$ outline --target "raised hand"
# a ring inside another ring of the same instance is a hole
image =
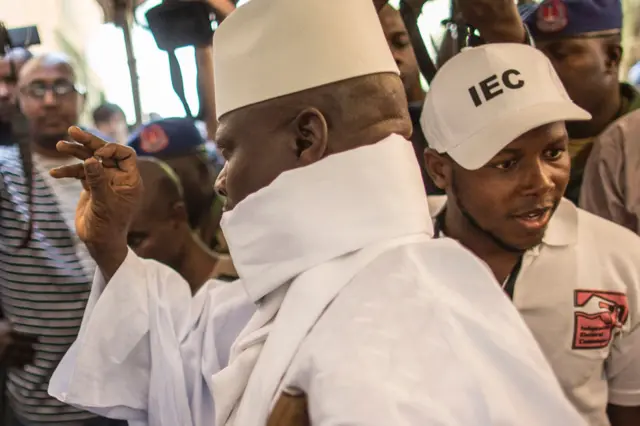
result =
[[[517,6],[513,0],[455,0],[457,10],[462,16],[465,22],[480,31],[480,34],[486,42],[491,43],[511,42],[516,43],[523,43],[525,40],[525,31],[518,11]]]
[[[373,0],[374,5],[377,11],[379,12],[388,2],[388,0]]]
[[[218,16],[218,20],[220,21],[225,18],[229,15],[234,11],[236,7],[234,2],[230,0],[207,0],[208,2],[213,8],[216,12]]]
[[[126,256],[127,251],[126,242],[128,229],[137,209],[143,188],[141,179],[137,169],[135,152],[131,148],[113,143],[108,143],[97,137],[76,127],[71,127],[68,134],[77,142],[60,141],[56,146],[59,152],[73,156],[84,162],[75,165],[59,167],[49,172],[55,178],[74,178],[82,181],[84,189],[77,207],[75,224],[78,237],[85,243],[107,279],[116,271]]]
[[[411,7],[411,8],[417,17],[419,15],[424,5],[428,0],[403,0],[402,3],[404,3]]]

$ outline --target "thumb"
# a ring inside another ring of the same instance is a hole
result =
[[[101,198],[105,196],[108,183],[103,165],[95,158],[91,157],[84,162],[85,173],[87,184],[90,189],[93,198]]]

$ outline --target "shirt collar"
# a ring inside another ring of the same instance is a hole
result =
[[[332,155],[314,164],[282,173],[273,183],[243,200],[231,211],[224,214],[221,224],[237,271],[251,299],[256,302],[307,269],[372,244],[407,235],[433,232],[425,193],[420,172],[411,143],[396,134],[375,144]]]
[[[572,202],[565,198],[562,198],[553,216],[550,221],[547,229],[543,238],[543,243],[550,246],[568,246],[576,243],[578,234],[578,210]]]
[[[578,210],[572,202],[567,199],[563,198],[562,199],[553,215],[543,238],[543,244],[551,246],[568,246],[576,243],[578,235]],[[429,207],[432,214],[432,219],[436,218],[446,206],[447,197],[444,195],[429,196]]]

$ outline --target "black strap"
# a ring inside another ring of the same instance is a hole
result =
[[[434,224],[434,238],[436,239],[441,238],[441,237],[444,232],[444,225],[445,213],[446,209],[444,209],[436,216]]]
[[[437,70],[436,66],[431,58],[422,38],[417,21],[417,12],[412,9],[404,0],[400,4],[400,13],[410,38],[419,67],[422,74],[429,84],[433,81]]]
[[[505,292],[512,301],[513,299],[514,291],[516,282],[522,267],[523,259],[523,255],[520,255],[517,261],[503,286]]]
[[[510,274],[509,275],[503,285],[503,289],[510,299],[513,300],[513,297],[516,283],[520,272],[522,268],[523,259],[523,255],[520,255]],[[444,222],[445,218],[445,208],[436,216],[434,223],[434,238],[437,239],[442,237],[444,233],[445,226]]]
[[[191,111],[186,98],[184,87],[183,79],[180,65],[175,53],[175,50],[171,50],[166,53],[168,53],[171,76],[171,80],[174,91],[179,98],[182,104],[186,114],[187,118],[193,118]]]

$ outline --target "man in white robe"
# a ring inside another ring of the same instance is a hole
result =
[[[53,377],[49,393],[70,404],[108,415],[155,426],[210,425],[264,426],[274,405],[284,390],[306,395],[311,425],[524,425],[571,426],[584,424],[568,402],[529,331],[485,265],[451,239],[432,240],[428,207],[418,167],[410,142],[411,127],[402,83],[370,0],[253,0],[239,8],[220,25],[215,36],[217,143],[227,161],[216,185],[228,200],[222,226],[241,281],[218,288],[209,287],[191,299],[187,286],[175,272],[155,262],[142,260],[126,248],[126,232],[142,188],[132,150],[74,130],[71,134],[80,144],[61,143],[58,149],[83,159],[85,163],[52,171],[53,176],[82,179],[86,187],[77,212],[78,233],[100,266],[80,335]],[[230,348],[231,339],[249,308],[248,299],[257,310]]]

